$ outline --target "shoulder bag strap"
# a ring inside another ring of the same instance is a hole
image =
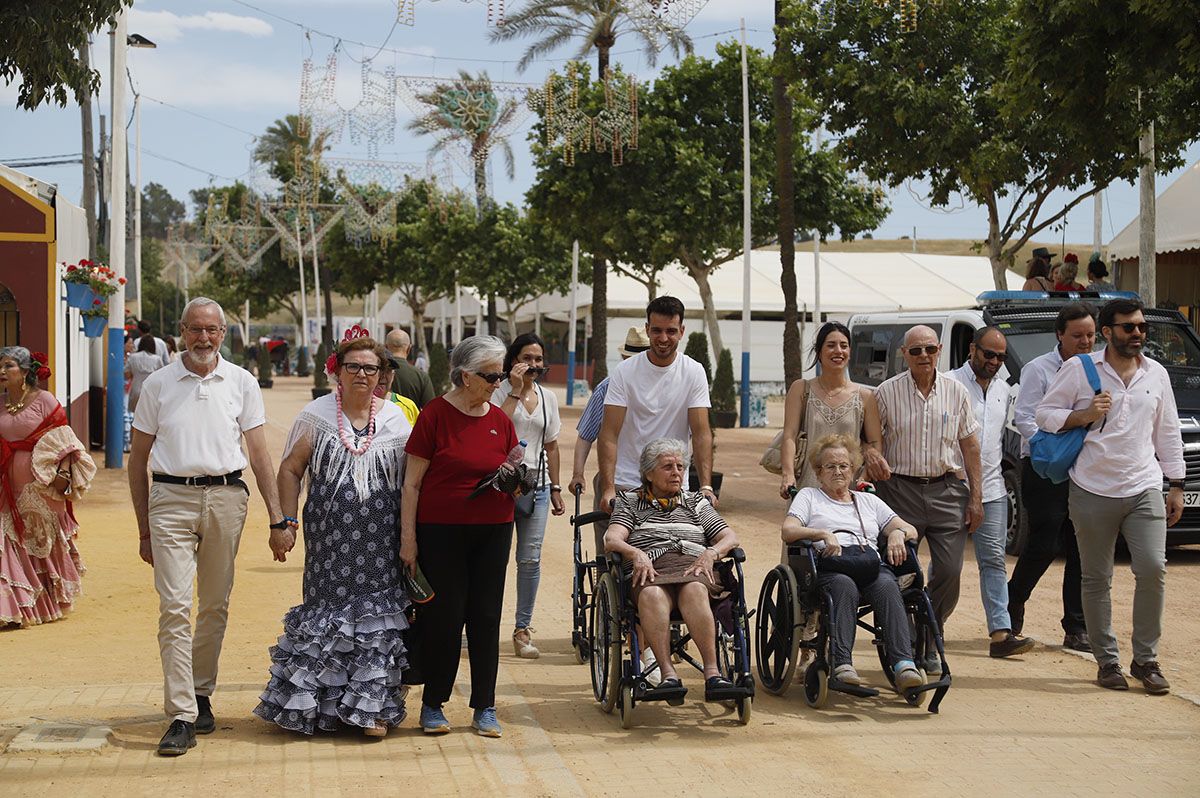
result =
[[[1079,354],[1075,356],[1080,359],[1090,386],[1096,396],[1102,392],[1102,386],[1098,371],[1090,354]],[[1100,430],[1103,430],[1107,420],[1106,414],[1102,421]],[[1087,424],[1085,429],[1090,430],[1094,422]]]
[[[535,387],[537,390],[541,407],[543,419],[538,465],[538,488],[543,487],[543,479],[545,456],[545,451],[544,447],[548,418],[546,408],[546,400],[540,384],[535,382]]]
[[[853,491],[850,492],[851,499],[860,527],[860,534],[863,541],[863,545],[869,548],[875,548],[868,539],[865,530],[865,526]]]

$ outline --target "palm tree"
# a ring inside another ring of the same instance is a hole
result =
[[[460,68],[458,78],[415,96],[429,110],[407,123],[407,130],[434,135],[437,139],[430,149],[431,156],[440,153],[453,144],[466,144],[472,160],[477,219],[481,219],[492,203],[488,189],[487,163],[493,148],[499,149],[504,158],[506,174],[511,181],[515,175],[515,163],[512,148],[503,132],[513,121],[519,109],[518,100],[511,98],[501,101],[493,89],[491,79],[484,70],[474,76]],[[488,331],[495,335],[497,324],[496,297],[488,295]]]
[[[272,176],[284,184],[296,174],[296,154],[298,149],[301,158],[307,161],[329,149],[328,139],[330,131],[326,129],[314,131],[312,122],[308,118],[293,114],[277,120],[258,138],[254,153],[255,160],[269,167]]]
[[[495,42],[537,37],[517,64],[521,72],[537,58],[574,41],[579,42],[578,57],[585,57],[594,47],[597,54],[597,78],[604,80],[609,71],[610,53],[620,34],[628,32],[640,39],[648,63],[654,67],[660,49],[668,47],[676,58],[692,51],[692,41],[683,29],[669,24],[652,13],[647,2],[641,7],[629,0],[531,0],[516,13],[506,17],[503,25],[493,30],[490,38]],[[607,345],[607,259],[593,254],[592,298],[592,332],[591,349],[595,356],[592,382],[593,386],[607,376],[605,356]]]

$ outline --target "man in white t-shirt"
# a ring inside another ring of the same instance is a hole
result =
[[[718,502],[711,485],[712,463],[712,436],[708,414],[710,403],[707,379],[701,365],[677,349],[684,334],[684,305],[674,297],[662,296],[651,301],[647,308],[646,331],[650,340],[650,349],[619,364],[610,375],[598,445],[600,473],[601,508],[609,508],[617,491],[640,487],[639,458],[642,449],[648,442],[660,438],[692,440],[692,456],[700,482],[700,490],[715,508]]]

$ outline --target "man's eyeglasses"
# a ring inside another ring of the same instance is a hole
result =
[[[186,332],[193,336],[199,336],[205,332],[210,337],[215,337],[223,333],[227,329],[223,326],[189,326],[185,327]]]
[[[377,365],[357,363],[353,362],[342,363],[342,367],[350,373],[354,375],[361,373],[368,377],[377,375],[380,371],[381,367]]]
[[[939,345],[926,345],[922,346],[918,346],[908,347],[906,351],[910,356],[915,357],[919,356],[923,353],[931,356],[937,354],[940,347]]]
[[[1148,322],[1135,323],[1131,322],[1126,322],[1124,323],[1113,323],[1112,327],[1121,329],[1127,334],[1131,334],[1136,330],[1144,335],[1148,333],[1150,326]]]
[[[509,375],[505,372],[475,372],[475,374],[485,380],[490,384],[494,384],[507,377]]]
[[[1001,363],[1006,362],[1008,356],[1006,352],[998,352],[987,349],[979,349],[980,352],[985,360],[996,360]]]

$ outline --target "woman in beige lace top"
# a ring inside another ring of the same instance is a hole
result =
[[[870,480],[885,478],[890,473],[882,454],[881,422],[871,387],[850,382],[848,371],[850,356],[850,330],[840,322],[830,321],[823,325],[818,332],[814,346],[815,359],[820,366],[820,376],[810,380],[798,380],[789,388],[785,402],[784,434],[781,446],[781,461],[784,465],[779,494],[787,500],[790,488],[818,487],[818,481],[806,457],[802,470],[795,475],[787,465],[795,461],[796,439],[802,428],[811,442],[829,435],[840,434],[862,442],[866,478]]]

